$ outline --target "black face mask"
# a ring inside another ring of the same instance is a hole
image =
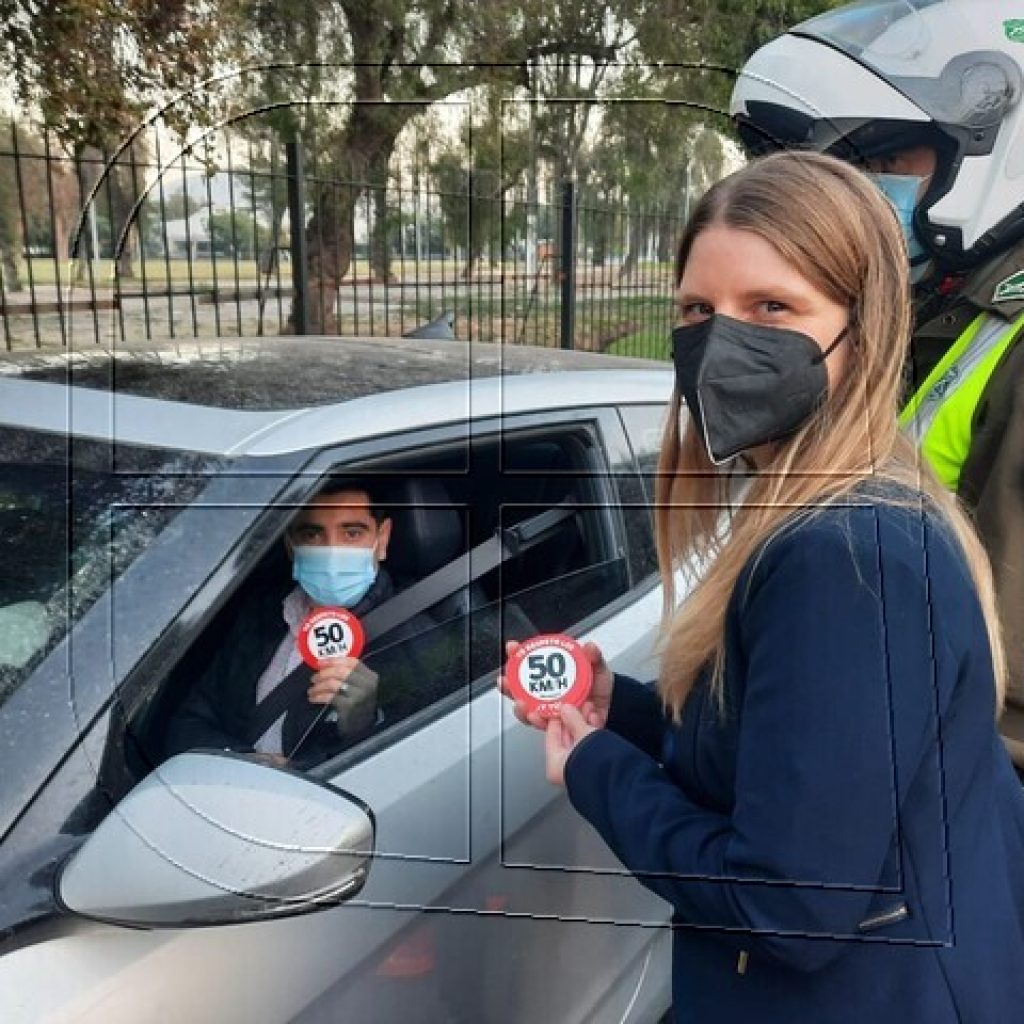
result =
[[[717,465],[746,450],[786,437],[804,424],[828,395],[828,378],[824,360],[846,335],[846,327],[823,353],[812,337],[792,330],[753,324],[716,314],[698,323],[674,328],[672,336],[676,380],[712,461]]]

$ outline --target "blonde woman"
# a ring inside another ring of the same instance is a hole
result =
[[[570,708],[546,730],[547,770],[629,870],[674,907],[674,1013],[680,1022],[900,1022],[999,1024],[1024,1019],[1024,795],[995,731],[1007,672],[988,564],[970,524],[897,428],[900,369],[910,325],[906,254],[899,224],[883,195],[858,171],[826,156],[786,153],[755,162],[710,189],[695,212],[680,246],[677,267],[679,318],[673,337],[677,386],[663,443],[656,517],[667,613],[657,689],[611,673],[595,645],[587,645],[596,671],[593,701],[580,712]],[[720,529],[726,479],[720,468],[741,454],[754,469],[753,481],[726,534]],[[680,608],[674,597],[675,573],[696,563],[708,566]]]

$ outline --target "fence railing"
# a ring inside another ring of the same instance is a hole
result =
[[[477,169],[445,178],[427,165],[403,166],[380,182],[322,167],[298,146],[226,137],[168,154],[166,140],[155,134],[115,155],[86,151],[73,158],[61,153],[51,137],[13,124],[0,128],[0,317],[4,349],[121,345],[177,339],[309,332],[371,336],[407,334],[442,316],[453,323],[455,336],[468,340],[567,347],[661,358],[668,356],[674,245],[682,227],[681,211],[642,208],[620,193],[601,194],[567,181],[501,186],[495,174]]]

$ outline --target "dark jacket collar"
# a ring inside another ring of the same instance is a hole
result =
[[[360,601],[349,610],[359,618],[366,614],[392,596],[395,591],[394,585],[390,575],[386,569],[381,566],[372,585]]]
[[[959,310],[962,314],[955,326],[960,327],[960,321],[970,322],[978,312],[986,312],[1011,322],[1024,313],[1024,239],[1000,256],[962,275],[941,277],[924,294],[920,294],[916,303],[918,324],[930,333],[948,334],[949,331],[936,330],[940,325],[951,329],[950,313]]]

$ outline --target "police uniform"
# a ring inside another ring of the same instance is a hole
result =
[[[1024,344],[1024,162],[1024,24],[1019,0],[934,0],[896,5],[888,0],[861,0],[814,16],[761,47],[742,67],[729,108],[746,149],[753,153],[779,148],[808,148],[873,168],[870,175],[892,202],[907,241],[912,280],[936,266],[937,287],[928,279],[920,280],[903,421],[940,478],[972,511],[993,567],[1009,665],[1010,689],[1002,729],[1019,770],[1024,774]],[[924,148],[935,156],[929,172],[914,153]]]
[[[1009,665],[1010,687],[1000,730],[1017,767],[1024,771],[1024,342],[1024,240],[997,259],[970,274],[953,294],[935,297],[921,306],[911,348],[909,397],[901,421],[917,438],[923,453],[944,483],[957,493],[972,512],[993,566]]]

